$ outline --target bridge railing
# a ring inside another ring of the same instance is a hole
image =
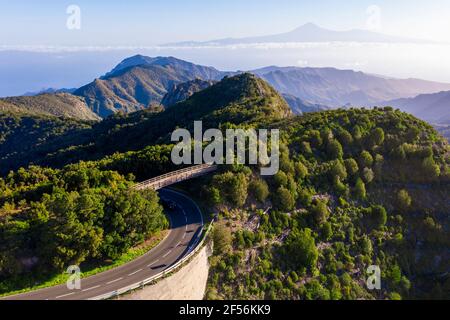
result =
[[[212,228],[213,223],[211,222],[206,230],[203,227],[196,240],[191,246],[185,256],[177,262],[161,272],[144,280],[123,288],[101,295],[88,299],[90,300],[102,300],[114,298],[129,292],[133,290],[140,289],[149,284],[164,277],[177,269],[182,265],[191,259],[203,246]]]
[[[186,180],[206,174],[213,171],[217,170],[218,165],[204,164],[200,164],[202,165],[193,166],[182,169],[158,176],[142,182],[135,184],[134,188],[138,190],[152,188],[156,190],[175,183]]]
[[[197,238],[194,242],[188,249],[186,255],[174,264],[161,272],[153,276],[132,285],[101,295],[92,298],[89,300],[100,300],[113,298],[133,290],[141,288],[173,272],[190,259],[201,249],[212,227],[212,221],[206,230],[202,227]],[[181,181],[200,176],[216,170],[218,166],[209,164],[203,164],[201,165],[193,166],[172,172],[144,181],[133,186],[135,189],[140,190],[151,188],[156,190],[171,184]]]

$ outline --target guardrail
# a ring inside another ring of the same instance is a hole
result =
[[[205,232],[203,227],[196,240],[190,247],[187,254],[181,259],[177,262],[168,268],[157,274],[153,276],[131,285],[108,293],[91,298],[88,300],[101,300],[113,298],[121,295],[133,290],[143,288],[144,286],[169,274],[186,262],[198,252],[202,248],[205,241],[213,225],[211,222]]]
[[[197,253],[203,245],[206,238],[210,231],[212,226],[212,221],[204,233],[204,227],[203,225],[198,236],[194,243],[189,247],[186,255],[174,264],[161,272],[151,277],[126,287],[101,295],[88,299],[91,300],[100,300],[113,298],[133,290],[141,288],[150,283],[161,278],[175,270]],[[134,185],[133,188],[137,190],[149,189],[150,188],[157,190],[174,183],[200,176],[217,170],[217,165],[204,164],[190,167],[168,173],[142,182]]]
[[[218,165],[205,164],[193,166],[182,169],[175,171],[156,177],[150,179],[136,184],[133,187],[137,190],[147,189],[151,188],[157,190],[172,184],[182,181],[201,176],[214,171],[217,170]]]

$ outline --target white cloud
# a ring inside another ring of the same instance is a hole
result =
[[[37,52],[47,53],[68,52],[94,52],[111,51],[118,50],[116,51],[125,50],[157,50],[162,47],[148,46],[59,46],[37,45],[26,45],[22,46],[6,45],[0,45],[0,51],[14,51]]]
[[[368,62],[366,61],[351,61],[353,62],[349,62],[345,63],[345,67],[348,68],[355,69],[359,69],[368,65]]]
[[[399,46],[419,46],[415,44],[395,43],[363,42],[275,42],[271,43],[249,43],[243,44],[221,45],[207,44],[203,45],[157,46],[74,46],[59,46],[37,45],[25,45],[21,46],[11,45],[0,45],[0,51],[20,51],[43,52],[67,52],[90,51],[103,51],[126,50],[153,50],[157,51],[178,50],[188,50],[221,49],[228,50],[251,49],[261,50],[280,49],[328,49],[351,48],[393,48]],[[425,44],[422,46],[433,46],[433,44]]]

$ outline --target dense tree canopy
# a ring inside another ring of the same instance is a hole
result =
[[[157,194],[152,191],[137,191],[130,189],[131,183],[122,176],[112,171],[103,171],[80,164],[68,167],[62,170],[56,170],[34,167],[9,174],[2,182],[0,201],[2,213],[0,217],[0,280],[13,279],[31,271],[37,274],[50,274],[64,270],[69,265],[77,265],[95,259],[115,259],[132,247],[142,242],[157,231],[167,227],[168,223],[159,204]],[[0,287],[0,291],[9,289],[5,281],[5,287]],[[20,261],[31,261],[25,264]]]
[[[395,299],[421,297],[442,297],[442,286],[450,286],[445,280],[433,283],[434,290],[426,275],[430,274],[431,256],[444,256],[450,244],[442,228],[449,223],[442,219],[448,211],[448,188],[449,176],[448,144],[438,136],[431,127],[413,117],[389,108],[372,110],[339,110],[315,113],[277,123],[284,133],[282,144],[290,147],[288,151],[282,148],[280,171],[273,177],[266,179],[270,194],[265,203],[250,201],[224,216],[222,223],[228,223],[235,233],[232,249],[227,254],[218,254],[212,258],[208,293],[215,298],[248,299]],[[385,278],[383,290],[377,292],[366,290],[364,270],[370,265],[379,265]],[[252,168],[254,173],[247,176],[252,190],[260,183],[257,168]],[[419,238],[425,245],[419,261],[414,249]],[[435,275],[446,268],[445,263],[440,262],[432,268]]]

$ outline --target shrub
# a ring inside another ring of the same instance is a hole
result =
[[[328,241],[332,238],[333,234],[331,224],[328,222],[326,222],[322,225],[321,230],[323,240]]]
[[[298,199],[300,203],[304,206],[308,207],[311,205],[312,201],[312,196],[309,190],[304,188],[303,188],[299,190],[298,195]]]
[[[327,145],[327,154],[329,155],[330,159],[341,159],[343,156],[343,151],[342,146],[339,142],[339,141],[332,139]]]
[[[328,217],[329,217],[330,213],[327,206],[325,202],[321,201],[319,201],[314,205],[312,206],[311,211],[312,214],[316,223],[321,224],[327,221]]]
[[[230,229],[221,224],[215,224],[214,227],[213,235],[214,247],[214,253],[217,255],[221,255],[229,252],[231,249],[232,238]]]
[[[359,164],[361,168],[369,168],[372,166],[373,162],[373,158],[371,154],[367,151],[362,151],[359,158]]]
[[[306,166],[301,162],[296,162],[295,165],[295,171],[296,177],[298,181],[301,181],[306,178],[308,174],[308,170]]]
[[[264,180],[260,179],[256,179],[258,180],[252,180],[249,186],[250,191],[251,191],[254,196],[259,202],[264,203],[269,195],[269,188],[267,184]]]
[[[248,180],[247,176],[243,172],[235,173],[229,171],[222,174],[214,176],[212,182],[212,186],[218,190],[220,190],[220,199],[224,200],[233,205],[238,206],[242,206],[245,202],[247,198],[248,194]]]
[[[379,205],[375,206],[372,206],[371,208],[371,212],[372,218],[374,221],[377,227],[381,227],[385,225],[387,221],[387,214],[386,210],[383,206]]]
[[[282,211],[291,211],[295,206],[295,200],[291,193],[290,194],[289,190],[284,187],[279,187],[276,192],[272,196],[273,203],[275,208]]]
[[[365,183],[370,184],[373,180],[375,176],[373,170],[369,168],[365,168],[364,167],[362,176]]]
[[[353,176],[358,172],[359,168],[357,163],[354,159],[350,158],[348,160],[347,158],[344,162],[348,175]]]
[[[366,197],[366,190],[364,182],[359,178],[358,178],[356,182],[355,189],[354,188],[355,196],[359,199],[364,200]]]
[[[301,268],[305,268],[310,270],[314,269],[317,263],[318,257],[318,251],[316,247],[315,242],[311,229],[306,228],[306,229],[298,231],[296,230],[291,232],[286,240],[286,244],[282,246],[285,254],[286,264],[292,267],[293,270],[300,270]]]
[[[407,211],[410,207],[412,202],[412,200],[407,190],[401,189],[397,194],[397,208],[403,212]]]
[[[347,177],[347,171],[345,167],[342,163],[341,161],[335,161],[333,165],[330,170],[331,177],[331,181],[334,181],[337,176],[341,181],[345,181]]]
[[[383,129],[379,128],[374,128],[370,133],[367,139],[368,139],[368,143],[369,147],[373,148],[375,146],[379,146],[383,144],[385,137],[385,135]]]

